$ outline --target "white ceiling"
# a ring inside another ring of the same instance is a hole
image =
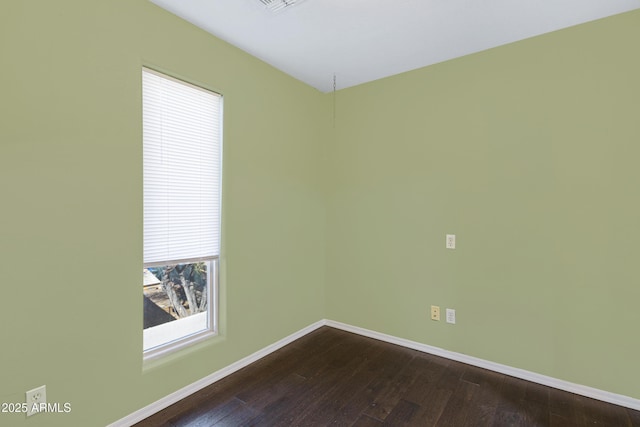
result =
[[[612,15],[640,8],[640,0],[346,0],[306,0],[275,13],[268,10],[257,0],[150,0],[160,6],[300,80],[324,92],[333,91],[333,76],[335,72],[338,90],[556,30]]]

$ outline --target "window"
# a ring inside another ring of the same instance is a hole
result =
[[[222,97],[218,94],[145,68],[143,73],[144,245],[143,288],[143,348],[145,357],[151,357],[168,352],[217,333],[217,300],[221,213],[222,105]]]

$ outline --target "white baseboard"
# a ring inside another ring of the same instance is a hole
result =
[[[325,325],[382,341],[398,345],[482,368],[569,392],[640,411],[640,400],[630,397],[566,381],[497,363],[431,346],[413,341],[330,320],[324,320]]]
[[[420,351],[482,368],[580,395],[640,411],[640,400],[626,396],[609,392],[512,367],[413,341],[335,321],[325,319],[308,326],[276,342],[175,392],[107,426],[108,427],[128,427],[158,412],[205,387],[210,385],[283,347],[292,342],[325,325],[349,332]]]
[[[212,384],[237,371],[285,346],[307,334],[325,325],[325,321],[321,320],[290,335],[238,361],[168,395],[127,416],[108,425],[107,427],[128,427],[143,420],[207,386]]]

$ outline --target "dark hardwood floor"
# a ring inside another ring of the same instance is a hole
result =
[[[576,395],[475,367],[327,327],[323,327],[251,365],[171,406],[136,425],[140,427],[157,426],[192,427],[219,426],[396,426],[447,427],[470,426],[548,426],[556,427],[589,426],[640,427],[640,412]]]

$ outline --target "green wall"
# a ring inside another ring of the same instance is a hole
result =
[[[0,414],[0,425],[63,426],[103,426],[125,416],[324,317],[325,194],[322,174],[330,111],[318,92],[198,29],[145,0],[91,1],[84,0],[44,1],[4,0],[0,6],[0,120],[0,192],[1,196],[0,249],[2,290],[0,316],[0,402],[24,402],[24,391],[46,383],[49,402],[71,402],[71,414],[40,414],[25,420],[24,414]],[[219,91],[225,95],[222,274],[222,338],[154,364],[142,366],[142,303],[141,292],[142,240],[141,65],[153,66]]]
[[[332,124],[334,95],[323,95],[144,0],[63,0],[58,2],[5,0],[0,7],[0,164],[2,291],[0,315],[0,402],[24,402],[24,391],[46,383],[49,402],[72,403],[71,414],[41,414],[25,420],[23,415],[0,414],[1,425],[64,426],[101,426],[115,421],[324,317],[337,320],[606,390],[640,398],[635,378],[639,292],[632,261],[638,256],[640,203],[633,197],[638,180],[640,65],[634,41],[640,39],[640,12],[629,13],[338,92],[335,96],[336,122]],[[141,65],[151,66],[223,93],[225,97],[221,337],[154,363],[143,365],[140,272],[142,261]],[[428,306],[456,307],[459,323],[454,326],[428,321]],[[457,233],[458,250],[444,250],[444,233]]]
[[[640,57],[636,48],[640,35],[640,13],[636,11],[520,42],[338,92],[336,96],[337,122],[332,148],[328,212],[327,318],[640,399],[640,386],[637,373],[640,288],[638,274],[640,200],[637,196],[640,182]],[[457,309],[457,325],[429,320],[430,304]],[[444,245],[446,233],[457,234],[457,250],[446,250]]]

